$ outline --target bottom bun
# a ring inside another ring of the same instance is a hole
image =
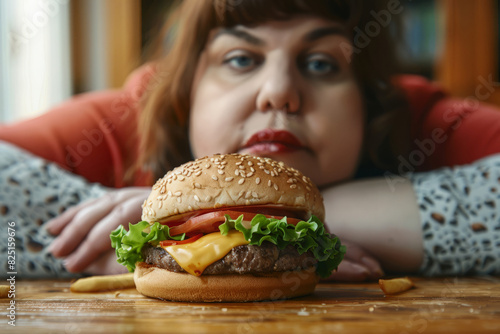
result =
[[[310,270],[281,272],[259,275],[252,275],[248,274],[195,276],[185,273],[176,273],[140,262],[136,267],[134,277],[135,284],[138,291],[145,296],[174,301],[197,302],[241,302],[286,299],[306,295],[313,292],[319,279],[313,268]]]

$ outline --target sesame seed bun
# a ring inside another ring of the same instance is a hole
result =
[[[176,273],[140,262],[136,267],[134,278],[137,290],[144,295],[151,297],[174,301],[197,302],[242,302],[268,300],[278,300],[312,294],[319,279],[315,272],[310,270],[281,272],[276,272],[260,276],[250,275],[207,275],[199,277],[184,273]]]
[[[307,217],[314,215],[323,221],[325,213],[322,195],[310,179],[295,169],[287,166],[283,163],[267,158],[236,154],[227,154],[201,158],[178,167],[169,172],[154,185],[150,195],[143,205],[142,219],[151,223],[157,221],[198,210],[215,209],[238,206],[247,206],[268,205],[281,207],[285,210],[301,211]]]

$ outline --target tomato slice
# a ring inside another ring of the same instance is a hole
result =
[[[160,245],[163,247],[175,245],[191,243],[202,237],[204,235],[201,233],[199,233],[187,239],[181,241],[175,240],[166,240],[160,241]]]
[[[243,215],[243,220],[247,221],[251,221],[256,214],[256,213],[236,211],[226,210],[214,211],[197,216],[191,218],[184,223],[170,228],[170,235],[174,236],[185,233],[189,236],[200,233],[206,234],[218,231],[218,226],[225,222],[225,215],[229,215],[230,219],[236,219],[241,215]],[[301,219],[287,218],[287,222],[290,224],[296,225]],[[268,218],[273,218],[280,219],[284,216],[278,216],[264,215]]]
[[[303,220],[308,220],[309,216],[305,211],[278,205],[253,205],[248,206],[223,207],[216,209],[203,209],[172,216],[158,221],[162,224],[170,227],[180,225],[192,218],[216,211],[232,211],[252,213],[256,214],[258,213],[277,217],[281,217],[285,216],[290,217],[299,218]]]

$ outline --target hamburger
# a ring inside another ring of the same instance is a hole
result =
[[[337,267],[343,258],[345,247],[335,235],[327,233],[322,222],[325,214],[323,199],[317,187],[305,176],[298,171],[272,159],[238,154],[220,154],[191,161],[170,171],[155,183],[149,196],[143,204],[141,222],[129,225],[128,232],[122,225],[111,233],[112,247],[116,249],[117,261],[133,272],[137,290],[144,295],[165,300],[199,302],[214,302],[274,300],[296,297],[312,293],[320,277],[328,277]]]

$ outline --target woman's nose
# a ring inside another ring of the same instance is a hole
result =
[[[285,110],[290,113],[293,113],[298,111],[300,107],[300,97],[297,80],[293,80],[295,79],[294,69],[285,62],[277,62],[273,64],[268,64],[268,66],[262,74],[263,74],[262,80],[257,98],[256,105],[257,109],[261,111],[276,110]]]

